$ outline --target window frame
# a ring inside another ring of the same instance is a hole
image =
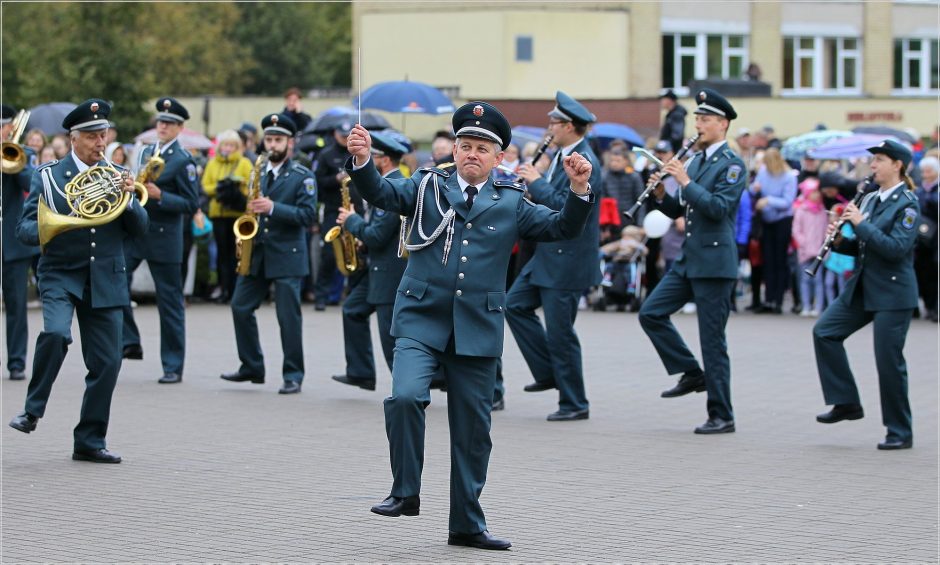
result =
[[[783,43],[783,64],[786,65],[786,41],[791,39],[793,46],[793,56],[792,65],[793,87],[782,86],[780,92],[781,96],[797,97],[802,96],[862,96],[863,72],[863,64],[862,37],[855,35],[831,34],[824,35],[812,34],[786,34],[782,37]],[[836,41],[836,87],[825,87],[827,80],[824,63],[826,58],[825,46],[827,40]],[[812,78],[812,86],[806,87],[801,86],[803,77],[800,61],[807,58],[813,61]],[[844,62],[848,59],[855,59],[855,87],[844,87],[845,79]],[[801,46],[802,40],[811,39],[814,44],[809,49]],[[846,40],[855,40],[855,48],[851,49],[845,47]],[[787,71],[784,67],[784,77]]]
[[[701,31],[697,32],[675,31],[663,31],[660,35],[670,38],[673,43],[673,86],[662,85],[663,88],[670,88],[679,96],[687,96],[690,91],[689,87],[681,84],[682,78],[682,57],[692,56],[693,60],[693,75],[691,80],[704,80],[708,78],[708,37],[717,36],[721,38],[721,79],[741,78],[749,65],[749,34],[736,32],[724,33]],[[735,77],[729,76],[730,59],[734,57],[741,57],[741,74]],[[742,47],[729,47],[730,36],[742,37]],[[695,46],[682,46],[682,36],[691,36],[695,38]]]
[[[894,87],[894,74],[897,69],[892,67],[892,94],[902,96],[913,96],[934,97],[940,94],[940,87],[931,87],[932,72],[931,65],[931,55],[935,56],[940,63],[940,42],[937,37],[915,35],[894,37],[892,43],[892,53],[897,42],[901,41],[901,87]],[[919,70],[921,78],[921,85],[917,87],[910,87],[909,64],[910,60],[919,60]],[[920,41],[922,46],[921,50],[915,52],[910,50],[909,45],[911,41]],[[892,66],[898,63],[892,54]]]

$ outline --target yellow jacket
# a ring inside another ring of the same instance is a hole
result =
[[[242,193],[248,196],[248,180],[253,167],[251,162],[240,153],[233,153],[226,157],[217,155],[207,163],[202,178],[202,186],[205,193],[209,198],[209,205],[208,216],[212,218],[237,217],[243,214],[245,210],[231,210],[223,207],[216,199],[216,185],[220,180],[230,176],[240,180]]]

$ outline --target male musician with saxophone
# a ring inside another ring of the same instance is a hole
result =
[[[392,313],[397,289],[407,264],[407,258],[399,257],[400,216],[369,204],[364,217],[356,213],[354,207],[340,208],[337,223],[367,247],[368,265],[360,265],[360,272],[350,277],[352,287],[343,304],[343,329],[346,364],[346,374],[332,376],[333,380],[368,390],[375,390],[376,374],[369,321],[370,314],[376,313],[381,346],[388,368],[392,371],[395,341],[391,334]],[[409,151],[392,137],[372,132],[372,158],[378,171],[384,178],[397,179],[403,178],[399,165],[402,156]]]
[[[0,137],[3,141],[2,186],[2,290],[6,316],[6,329],[7,365],[10,380],[24,380],[27,351],[27,307],[28,270],[39,251],[39,247],[23,245],[15,236],[16,226],[20,219],[34,169],[31,165],[33,150],[19,143],[20,131],[25,128],[28,112],[17,113],[14,107],[3,104],[0,122]]]
[[[403,245],[409,252],[408,266],[397,291],[392,327],[396,342],[391,396],[385,400],[386,427],[394,482],[389,497],[371,508],[374,513],[392,517],[419,515],[419,495],[424,454],[425,410],[430,401],[430,380],[441,372],[446,379],[451,442],[451,486],[448,544],[496,550],[509,549],[511,542],[489,535],[479,498],[485,482],[491,445],[490,428],[497,359],[502,355],[505,302],[505,277],[512,248],[519,237],[542,241],[577,237],[595,206],[588,182],[592,172],[591,162],[574,152],[562,162],[570,180],[567,200],[560,213],[524,199],[522,184],[491,179],[491,171],[500,163],[511,136],[510,124],[497,108],[485,102],[470,102],[456,110],[451,121],[457,137],[453,152],[456,167],[452,174],[438,168],[421,169],[409,179],[382,178],[372,162],[370,133],[358,125],[350,133],[348,146],[353,158],[345,166],[368,202],[391,213],[407,215]]]
[[[142,150],[137,169],[144,169],[150,161],[158,157],[165,162],[165,168],[156,180],[144,178],[149,197],[146,207],[150,220],[149,232],[143,237],[136,238],[127,245],[127,285],[130,289],[134,270],[146,259],[154,282],[160,323],[162,375],[158,382],[162,384],[181,383],[185,353],[185,312],[181,263],[189,258],[183,255],[184,230],[192,229],[183,219],[192,215],[198,206],[198,187],[195,160],[177,140],[189,115],[187,109],[173,98],[165,97],[157,101],[156,129],[159,142]],[[142,359],[143,354],[139,332],[130,305],[124,308],[123,343],[123,356],[128,359]]]
[[[122,319],[121,308],[130,302],[126,283],[124,245],[125,238],[147,233],[148,215],[133,196],[126,194],[134,191],[134,178],[108,166],[102,159],[106,146],[105,139],[111,107],[104,100],[92,99],[81,103],[64,118],[62,126],[69,131],[73,151],[63,159],[45,164],[33,174],[30,191],[17,232],[18,240],[31,247],[44,242],[44,251],[37,266],[44,327],[38,337],[24,411],[11,420],[10,426],[25,433],[33,432],[45,411],[47,401],[72,339],[70,331],[74,312],[78,318],[85,365],[88,371],[79,424],[75,427],[73,459],[101,463],[120,463],[122,457],[106,449],[106,439],[112,394],[122,362],[120,338]],[[73,209],[87,209],[76,204],[79,198],[109,211],[103,218],[87,219]]]
[[[906,172],[913,155],[907,147],[893,140],[887,140],[867,150],[874,155],[871,164],[874,180],[880,189],[865,196],[860,205],[849,202],[839,222],[830,225],[829,236],[835,235],[833,251],[857,257],[856,265],[843,293],[827,308],[813,328],[813,337],[818,371],[826,404],[834,406],[831,410],[817,416],[817,421],[827,424],[863,418],[864,414],[855,380],[849,365],[844,345],[844,340],[869,323],[873,323],[874,351],[879,382],[883,423],[887,430],[887,438],[876,446],[880,451],[912,448],[912,423],[907,384],[907,366],[902,352],[914,310],[918,304],[917,284],[913,268],[913,253],[920,211],[918,200],[913,192],[915,185]],[[850,240],[834,234],[842,222],[852,223],[856,237]]]
[[[239,268],[240,273],[231,302],[240,367],[236,372],[221,375],[223,381],[265,383],[265,368],[255,313],[264,300],[272,283],[283,354],[283,385],[279,390],[280,395],[300,393],[304,374],[301,302],[302,279],[310,272],[305,230],[315,222],[317,208],[315,180],[310,170],[290,159],[296,127],[292,120],[284,114],[269,114],[262,119],[263,141],[267,159],[260,158],[253,171],[251,183],[260,183],[260,191],[248,203],[248,213],[252,215],[258,229],[251,241],[250,259],[242,252]],[[249,186],[250,197],[255,190],[255,186]]]
[[[682,253],[640,308],[639,320],[660,356],[669,374],[683,373],[676,386],[662,393],[664,399],[707,390],[708,421],[694,430],[698,435],[735,432],[730,390],[730,364],[725,336],[725,328],[730,310],[730,294],[737,277],[738,255],[735,237],[735,223],[738,204],[747,181],[747,172],[742,161],[725,143],[730,122],[738,116],[731,104],[715,90],[704,89],[696,95],[698,106],[694,113],[698,152],[684,165],[677,159],[670,160],[650,180],[656,184],[652,193],[655,208],[672,218],[684,216],[686,229]],[[670,320],[670,316],[691,300],[696,303],[704,373]],[[667,174],[675,178],[680,187],[676,195],[669,195],[660,181]]]
[[[559,392],[558,410],[548,415],[547,421],[567,421],[589,419],[589,407],[584,382],[580,344],[574,326],[580,298],[589,287],[600,283],[599,254],[599,206],[594,206],[583,233],[568,241],[538,243],[534,254],[514,282],[507,297],[507,321],[535,381],[524,388],[529,393],[557,388]],[[548,129],[558,150],[545,179],[531,164],[520,167],[519,174],[526,181],[532,200],[559,211],[564,204],[571,182],[562,166],[562,158],[576,151],[592,164],[591,186],[601,187],[602,166],[585,139],[588,126],[596,121],[595,116],[580,103],[560,90],[556,96],[556,106],[549,114]],[[536,313],[539,307],[543,308],[545,322],[543,326]]]

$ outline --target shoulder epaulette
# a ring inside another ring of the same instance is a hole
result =
[[[37,170],[41,170],[57,164],[59,163],[59,160],[55,159],[53,160],[42,164],[37,167]]]
[[[311,170],[300,163],[294,162],[291,169],[302,174],[312,174]]]
[[[493,184],[495,188],[507,188],[516,190],[525,193],[526,189],[524,185],[520,183],[508,180],[494,180]]]
[[[725,147],[722,149],[722,153],[726,158],[731,159],[740,159],[736,153],[730,148],[729,147]]]
[[[448,178],[450,174],[441,168],[435,167],[425,167],[418,169],[418,173],[426,172],[435,174],[443,177]]]
[[[917,199],[915,195],[909,189],[905,189],[902,193],[903,194],[910,200],[913,201],[917,201]]]

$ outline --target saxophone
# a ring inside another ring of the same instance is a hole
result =
[[[344,276],[349,276],[358,270],[359,264],[356,239],[345,227],[333,226],[324,237],[324,242],[333,244],[337,267]],[[341,188],[342,207],[348,209],[351,205],[349,184],[352,180],[348,177],[341,182]]]
[[[236,237],[236,256],[238,260],[236,271],[238,275],[247,276],[250,272],[253,243],[253,239],[257,234],[259,226],[257,215],[251,213],[246,209],[246,213],[237,218],[233,226],[233,230]],[[268,153],[263,153],[257,158],[249,178],[247,203],[249,203],[260,196],[260,184],[261,172],[268,163]]]
[[[159,145],[155,145],[154,152],[150,158],[140,169],[134,182],[144,185],[148,182],[155,182],[161,175],[165,167],[165,161],[160,156]]]

